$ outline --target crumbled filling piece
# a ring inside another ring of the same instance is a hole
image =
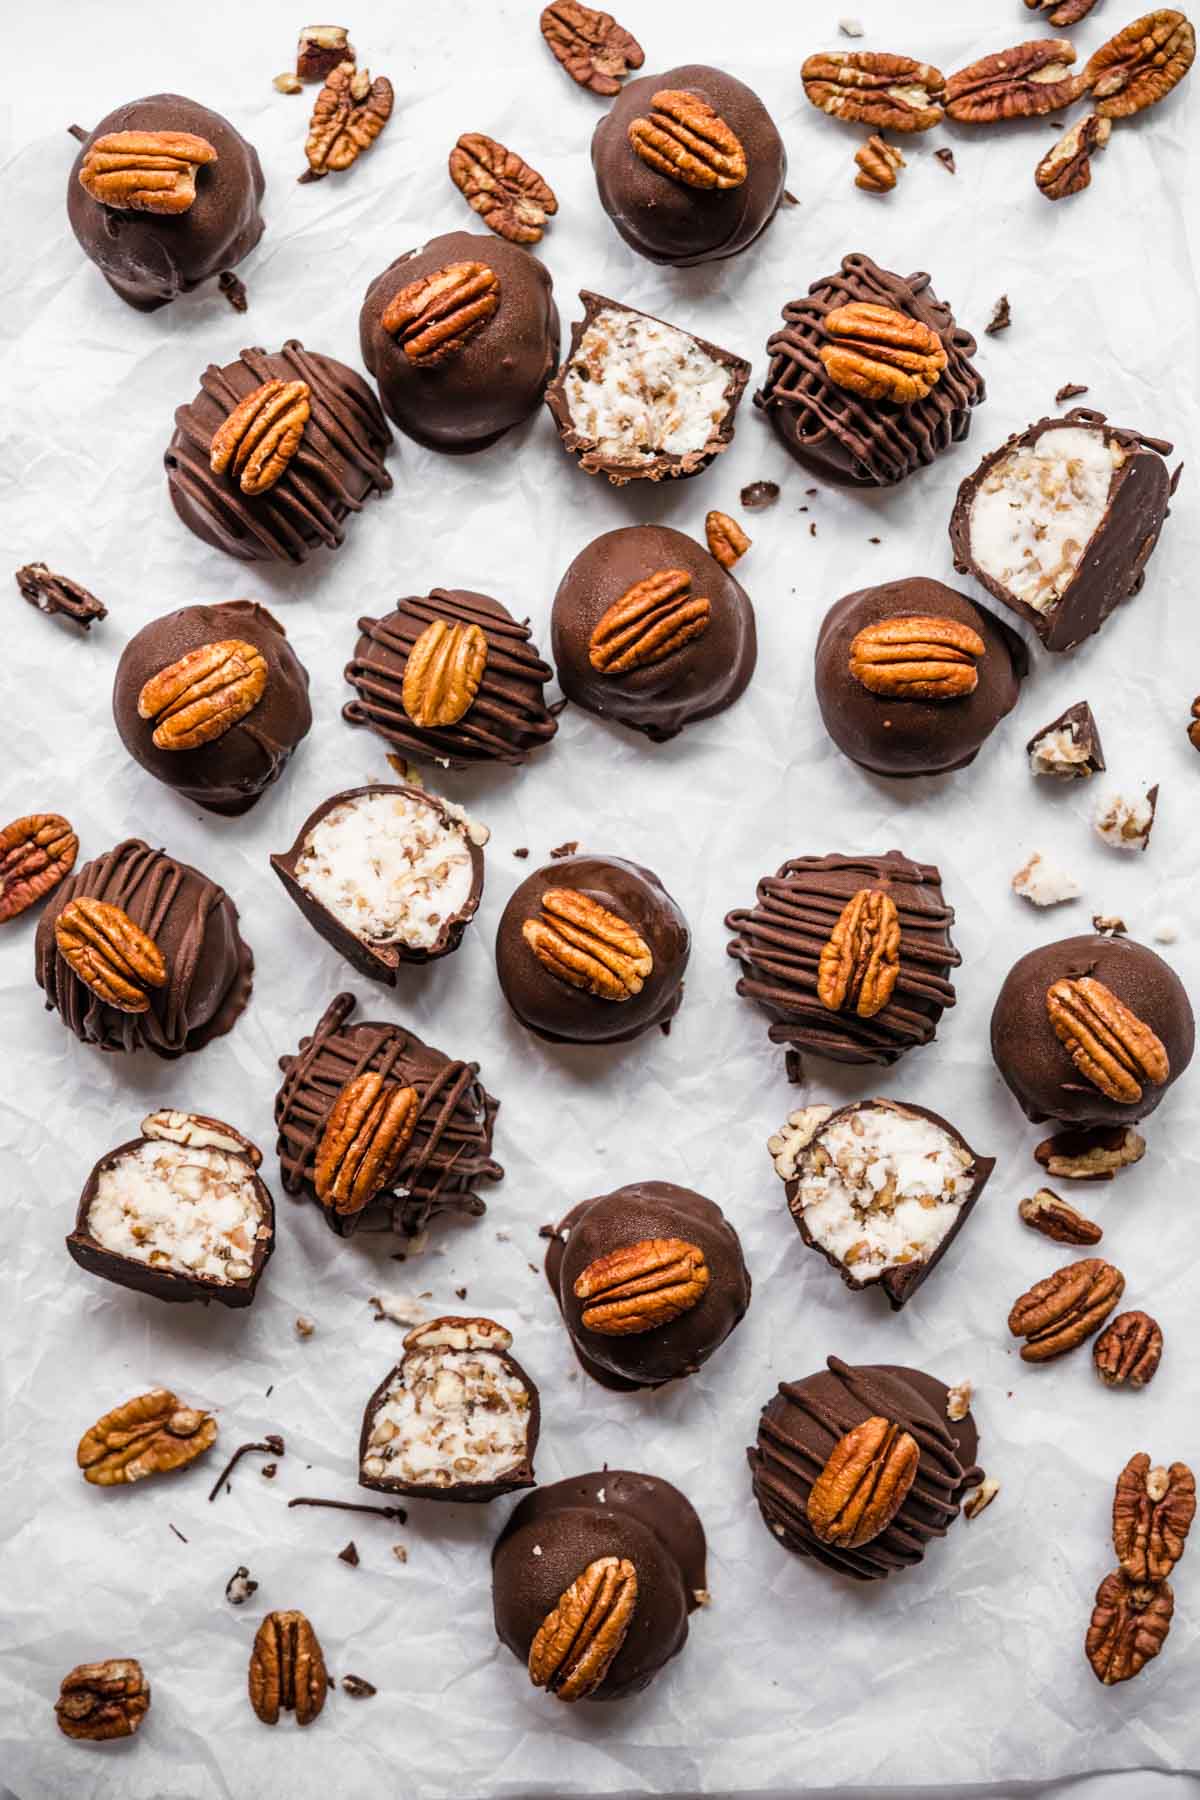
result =
[[[457,1348],[451,1343],[434,1341],[407,1353],[394,1383],[375,1412],[361,1472],[372,1480],[386,1479],[441,1488],[502,1480],[517,1471],[527,1458],[530,1392],[495,1349]]]
[[[446,923],[461,913],[470,896],[473,878],[467,822],[446,823],[439,809],[409,795],[374,793],[343,802],[326,814],[307,835],[294,875],[302,889],[364,943],[398,943],[426,950],[434,945]]]
[[[640,457],[667,453],[682,456],[703,450],[728,415],[728,368],[705,351],[693,337],[677,328],[639,314],[608,308],[599,312],[582,337],[564,380],[564,392],[575,431],[590,441],[601,455],[620,463],[636,463]]]
[[[1031,772],[1036,776],[1051,776],[1068,779],[1090,777],[1092,770],[1089,760],[1091,753],[1090,745],[1080,740],[1071,726],[1065,726],[1045,733],[1032,744],[1029,754]]]
[[[1052,613],[1069,586],[1106,511],[1113,477],[1125,460],[1125,451],[1100,428],[1068,426],[1046,430],[1034,443],[1017,447],[995,463],[975,493],[970,516],[970,550],[977,569],[1007,589],[1015,598],[1042,613]]]
[[[1078,897],[1082,889],[1073,877],[1050,862],[1036,851],[1024,866],[1013,876],[1011,885],[1014,892],[1040,908],[1066,902]]]
[[[1112,848],[1128,851],[1143,851],[1147,847],[1154,819],[1154,790],[1138,798],[1115,794],[1103,799],[1098,805],[1093,817],[1094,830]]]
[[[256,1244],[270,1234],[249,1160],[218,1150],[148,1140],[103,1168],[88,1214],[87,1229],[101,1247],[148,1266],[232,1282],[251,1277]]]

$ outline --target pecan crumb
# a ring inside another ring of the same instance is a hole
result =
[[[272,84],[275,90],[282,94],[293,95],[303,92],[303,84],[297,75],[291,71],[284,71],[275,77]]]
[[[311,1318],[302,1315],[297,1317],[294,1323],[294,1328],[298,1338],[307,1339],[313,1335],[315,1328],[315,1323]]]
[[[43,563],[35,562],[16,570],[15,579],[22,595],[29,603],[48,615],[61,614],[77,622],[86,632],[92,623],[107,617],[107,607],[79,583],[54,573]]]
[[[1066,383],[1056,392],[1055,399],[1056,403],[1059,404],[1087,393],[1089,389],[1087,385],[1075,383]]]
[[[408,1560],[408,1552],[406,1548],[403,1544],[396,1544],[392,1546],[392,1554],[397,1561],[402,1564],[406,1564]]]
[[[785,190],[782,199],[782,204],[792,208],[800,205],[799,199],[789,190]]]
[[[970,1409],[973,1392],[973,1384],[967,1380],[948,1388],[946,1406],[946,1416],[952,1422],[960,1422],[965,1419]]]
[[[248,295],[244,282],[232,271],[223,271],[218,278],[218,287],[236,313],[245,314],[248,310]]]
[[[994,335],[1008,328],[1011,324],[1011,306],[1007,295],[1001,295],[994,306],[992,316],[985,330],[985,335]]]
[[[981,1485],[970,1493],[963,1502],[963,1512],[966,1519],[972,1521],[991,1504],[1000,1490],[1000,1484],[996,1479],[985,1477]]]
[[[1097,914],[1092,917],[1093,928],[1099,934],[1109,936],[1126,935],[1128,929],[1126,923],[1120,916]]]
[[[935,158],[952,174],[956,174],[956,163],[953,151],[947,147],[943,147],[934,151]]]
[[[348,1674],[341,1679],[342,1690],[352,1697],[358,1699],[374,1697],[378,1690],[373,1684],[361,1677],[352,1674]]]
[[[860,38],[864,35],[864,28],[861,21],[853,17],[844,17],[838,20],[838,29],[840,34],[853,39]]]
[[[578,849],[578,840],[572,840],[564,843],[550,850],[549,855],[552,860],[564,859],[573,856]]]

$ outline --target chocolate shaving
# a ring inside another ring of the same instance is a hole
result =
[[[397,1506],[378,1506],[355,1502],[348,1502],[332,1499],[309,1497],[297,1497],[288,1501],[289,1510],[296,1507],[317,1507],[385,1517],[403,1524],[407,1521],[407,1512],[405,1508]]]
[[[785,189],[782,199],[782,204],[792,208],[800,205],[799,199],[789,190]]]
[[[377,1694],[377,1688],[364,1678],[352,1674],[348,1674],[342,1678],[341,1685],[344,1692],[357,1699],[373,1697]]]
[[[956,164],[953,151],[947,147],[943,147],[934,151],[935,158],[952,174],[956,174]]]
[[[1011,309],[1009,300],[1007,295],[1001,295],[995,304],[990,322],[985,328],[985,335],[994,335],[1008,328],[1011,323]]]
[[[285,1453],[284,1439],[277,1434],[269,1434],[260,1442],[247,1442],[236,1449],[225,1468],[217,1479],[207,1498],[210,1503],[215,1500],[223,1484],[229,1492],[229,1478],[240,1460],[247,1454],[252,1452],[267,1454],[279,1457]]]
[[[85,588],[68,578],[54,573],[44,563],[32,563],[17,570],[14,576],[22,596],[39,610],[49,615],[61,614],[71,619],[87,632],[93,621],[103,620],[108,615],[106,606]]]
[[[1056,404],[1061,404],[1070,399],[1086,394],[1089,390],[1085,384],[1067,383],[1056,392],[1055,398]]]
[[[358,1567],[360,1560],[355,1544],[352,1539],[338,1554],[338,1559],[352,1567]]]
[[[173,1523],[168,1522],[169,1528],[172,1532],[182,1543],[187,1544],[189,1541],[178,1529]]]
[[[530,853],[529,847],[518,847],[513,850],[514,857],[520,859],[527,859]]]
[[[233,271],[225,271],[218,276],[218,287],[236,313],[245,314],[248,309],[248,298],[245,284]]]
[[[749,484],[741,489],[740,498],[742,506],[747,510],[762,510],[772,505],[779,499],[780,485],[773,481],[759,480]]]

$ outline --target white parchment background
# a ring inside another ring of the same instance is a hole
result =
[[[1135,1305],[1161,1319],[1168,1347],[1158,1382],[1140,1397],[1101,1389],[1083,1352],[1041,1371],[1021,1366],[1004,1324],[1013,1297],[1066,1257],[1016,1222],[1035,1140],[990,1064],[986,1023],[999,980],[1017,954],[1116,910],[1146,942],[1168,920],[1180,934],[1164,953],[1198,993],[1195,819],[1200,767],[1183,730],[1199,680],[1195,479],[1185,479],[1142,595],[1072,657],[1037,659],[1020,705],[965,774],[893,785],[865,775],[831,749],[812,699],[811,648],[826,605],[869,581],[917,573],[953,580],[946,531],[956,484],[986,450],[1048,409],[1063,382],[1087,383],[1088,402],[1193,454],[1197,435],[1193,156],[1196,81],[1114,138],[1087,195],[1051,208],[1032,186],[1046,123],[913,139],[899,190],[883,201],[853,190],[851,156],[863,134],[822,119],[804,100],[797,70],[808,51],[836,44],[837,5],[619,0],[655,71],[689,59],[726,65],[760,91],[786,137],[795,207],[732,263],[658,271],[623,247],[595,201],[587,145],[602,104],[567,81],[539,39],[536,0],[490,0],[425,10],[358,0],[348,16],[361,61],[394,80],[397,112],[380,144],[348,176],[297,187],[310,100],[273,93],[303,16],[280,0],[184,7],[50,0],[26,26],[4,92],[0,570],[41,558],[95,589],[112,610],[88,640],[3,593],[0,815],[64,810],[91,857],[132,832],[200,865],[231,890],[258,961],[253,1005],[231,1035],[178,1065],[107,1058],[70,1040],[33,985],[33,916],[4,928],[0,951],[0,1326],[0,1788],[26,1800],[199,1800],[256,1794],[447,1797],[1007,1784],[1103,1769],[1195,1770],[1199,1764],[1200,1550],[1178,1570],[1176,1623],[1161,1659],[1135,1685],[1100,1689],[1080,1648],[1094,1587],[1113,1562],[1107,1538],[1111,1481],[1131,1451],[1197,1461],[1196,1071],[1151,1121],[1146,1161],[1112,1186],[1084,1190]],[[576,471],[543,413],[485,455],[453,461],[398,442],[394,493],[351,522],[346,548],[296,571],[242,566],[206,549],[175,521],[160,466],[173,415],[207,363],[293,336],[357,365],[357,309],[368,280],[401,251],[471,220],[444,169],[455,136],[485,130],[527,154],[562,204],[542,247],[567,326],[584,284],[689,326],[753,359],[756,386],[781,305],[856,248],[903,272],[924,268],[979,338],[989,393],[967,444],[889,495],[813,494],[746,400],[733,450],[697,482],[614,492]],[[457,956],[375,994],[309,930],[266,866],[321,797],[388,772],[381,743],[339,718],[356,617],[441,582],[494,592],[546,642],[552,593],[570,558],[603,529],[658,518],[693,532],[755,477],[783,484],[739,573],[758,607],[759,673],[739,706],[660,749],[576,711],[529,766],[445,780],[493,828],[483,909]],[[645,1695],[616,1708],[558,1708],[538,1694],[492,1632],[488,1551],[508,1508],[412,1507],[408,1525],[285,1508],[295,1493],[353,1496],[359,1412],[402,1341],[367,1303],[382,1286],[454,1311],[463,1284],[472,1308],[496,1313],[543,1390],[542,1481],[608,1462],[666,1475],[691,1494],[710,1534],[712,1609],[696,1615],[686,1651]],[[999,1168],[969,1228],[903,1316],[846,1291],[791,1227],[763,1140],[799,1100],[754,1010],[736,998],[722,917],[789,854],[896,847],[941,865],[965,965],[937,1046],[863,1079],[814,1066],[810,1099],[882,1093],[940,1107]],[[477,1058],[501,1105],[496,1145],[508,1175],[475,1225],[435,1229],[428,1252],[401,1265],[384,1244],[342,1243],[279,1190],[271,1121],[277,1060],[343,986],[453,1054]],[[776,1381],[810,1372],[829,1353],[912,1363],[975,1384],[984,1455],[1002,1495],[908,1575],[860,1590],[779,1551],[752,1508],[743,1452]],[[741,1230],[756,1289],[748,1319],[700,1377],[651,1397],[609,1395],[579,1375],[540,1272],[539,1226],[585,1196],[642,1176],[690,1183],[720,1201]],[[74,147],[64,127],[165,88],[225,111],[261,150],[267,235],[242,269],[252,306],[238,319],[216,291],[145,318],[121,305],[76,250],[62,204]],[[241,595],[274,607],[311,672],[316,726],[281,783],[242,821],[199,814],[133,766],[112,729],[108,695],[121,645],[158,612]],[[223,1113],[262,1143],[279,1210],[278,1250],[252,1312],[168,1307],[85,1277],[62,1247],[87,1170],[156,1104]],[[492,936],[507,894],[550,848],[568,839],[651,864],[685,908],[696,940],[685,1005],[672,1031],[611,1052],[545,1048],[510,1021],[494,978]],[[218,1452],[192,1471],[127,1493],[86,1487],[73,1466],[75,1441],[100,1412],[157,1382],[220,1412]],[[1123,861],[1090,837],[1090,792],[1030,780],[1021,748],[1036,727],[1084,696],[1098,713],[1114,787],[1162,783],[1158,825],[1147,857]],[[365,1675],[380,1693],[359,1704],[337,1692],[312,1730],[261,1728],[245,1701],[245,1667],[256,1622],[273,1606],[307,1611],[334,1672]],[[905,50],[950,69],[1038,30],[1016,0],[861,0],[867,47]],[[134,1744],[73,1747],[57,1734],[50,1706],[71,1664],[118,1653],[142,1658],[154,1706]],[[1084,899],[1042,916],[1008,893],[1009,876],[1037,848],[1077,873]],[[244,1462],[231,1495],[204,1499],[224,1451],[273,1429],[289,1444],[274,1484]],[[1082,59],[1134,9],[1104,0],[1075,35]],[[222,1596],[243,1561],[261,1585],[241,1611]],[[1015,319],[1005,336],[981,335],[1002,290]],[[959,158],[954,179],[932,157],[945,142]],[[352,1535],[360,1567],[336,1559]]]

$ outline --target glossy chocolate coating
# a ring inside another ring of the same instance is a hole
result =
[[[608,1468],[537,1488],[517,1505],[494,1548],[492,1558],[494,1615],[497,1634],[524,1665],[539,1628],[570,1586],[597,1559],[610,1556],[628,1559],[635,1567],[638,1586],[636,1604],[624,1642],[590,1700],[617,1700],[643,1690],[665,1664],[681,1650],[688,1634],[688,1618],[707,1591],[706,1544],[702,1523],[683,1494],[666,1481],[647,1475]]]
[[[174,1059],[229,1031],[246,1007],[252,987],[253,955],[239,935],[237,908],[225,891],[195,868],[132,838],[78,869],[56,889],[39,922],[35,944],[35,973],[49,1009],[58,1010],[66,1026],[82,1041],[116,1053],[145,1049],[165,1059]],[[98,997],[75,973],[58,950],[54,931],[57,917],[74,898],[90,897],[120,908],[156,943],[168,966],[165,986],[147,989],[149,1009],[140,1013],[121,1012]]]
[[[1086,934],[1040,946],[1018,960],[1003,983],[991,1017],[991,1049],[998,1070],[1028,1117],[1036,1122],[1048,1119],[1074,1126],[1132,1124],[1155,1110],[1172,1084],[1187,1070],[1194,1050],[1194,1018],[1188,997],[1176,973],[1152,950],[1128,938]],[[1142,1078],[1142,1099],[1131,1104],[1112,1100],[1078,1070],[1052,1028],[1046,1007],[1046,991],[1058,980],[1091,977],[1104,985],[1159,1037],[1167,1052],[1171,1073],[1162,1086]]]
[[[245,813],[281,774],[311,725],[307,672],[288,641],[284,628],[267,609],[254,602],[238,600],[211,606],[190,606],[150,622],[128,642],[118,665],[113,692],[113,713],[117,729],[129,754],[152,776],[213,813],[233,816]],[[209,644],[232,639],[248,642],[261,651],[269,669],[264,693],[250,712],[216,739],[190,750],[167,751],[154,746],[155,721],[138,716],[138,698],[146,683],[182,657]]]
[[[358,1002],[346,992],[334,998],[311,1035],[301,1039],[298,1053],[279,1059],[284,1078],[276,1098],[277,1149],[285,1192],[314,1201],[331,1229],[345,1238],[362,1229],[416,1236],[435,1215],[448,1211],[478,1217],[487,1209],[475,1186],[502,1179],[504,1169],[491,1156],[493,1129],[498,1102],[482,1088],[477,1064],[454,1061],[399,1024],[372,1021],[348,1022]],[[315,1158],[328,1118],[344,1085],[367,1070],[380,1073],[386,1081],[415,1088],[421,1104],[416,1128],[390,1185],[358,1213],[339,1214],[317,1201],[314,1183]]]
[[[792,858],[774,875],[758,882],[756,907],[729,912],[725,923],[736,935],[726,952],[743,967],[736,991],[760,1004],[773,1019],[769,1041],[841,1063],[891,1065],[910,1048],[931,1042],[944,1009],[955,1004],[955,991],[948,975],[962,960],[949,935],[955,912],[944,900],[939,871],[891,851],[883,856],[833,856]],[[816,997],[819,956],[847,902],[863,888],[881,889],[894,901],[901,925],[900,971],[892,997],[874,1017],[860,1018],[853,1010],[831,1011]]]
[[[343,717],[352,725],[367,725],[398,751],[454,769],[485,760],[517,765],[525,761],[530,751],[550,741],[556,731],[558,706],[550,710],[542,692],[554,671],[538,657],[528,625],[518,623],[500,602],[470,591],[434,588],[429,595],[407,597],[384,619],[359,618],[359,637],[344,676],[358,695],[343,707]],[[410,652],[426,628],[437,620],[480,627],[488,641],[488,655],[478,693],[467,712],[455,724],[443,727],[419,727],[403,708],[403,677]]]
[[[505,998],[521,1023],[547,1041],[586,1044],[627,1042],[672,1019],[682,1001],[684,976],[690,953],[690,932],[679,907],[652,872],[636,864],[613,858],[579,855],[551,862],[530,874],[513,893],[501,918],[496,941],[496,970]],[[571,985],[545,968],[521,935],[525,920],[539,917],[542,894],[551,888],[574,888],[621,918],[639,933],[652,953],[653,967],[640,992],[621,1002],[601,998]]]
[[[1086,777],[1106,769],[1101,738],[1089,702],[1076,702],[1035,733],[1026,745],[1026,755],[1032,757],[1035,747],[1044,739],[1062,732],[1068,733],[1075,745],[1086,751],[1085,759],[1060,773],[1067,777]]]
[[[950,307],[937,299],[924,272],[902,277],[878,267],[869,257],[856,252],[844,258],[840,272],[813,283],[806,297],[784,307],[784,325],[768,341],[769,368],[763,387],[754,397],[787,450],[811,473],[838,485],[872,487],[896,484],[967,436],[972,410],[985,396],[984,381],[970,361],[977,348],[974,336],[956,324]],[[929,395],[906,406],[863,398],[831,381],[818,354],[829,338],[822,321],[831,310],[855,301],[888,306],[920,321],[939,335],[949,361]]]
[[[180,95],[160,94],[127,103],[107,115],[82,141],[68,180],[67,207],[69,222],[85,254],[95,263],[115,293],[138,311],[151,312],[238,264],[257,244],[265,228],[258,207],[265,189],[257,151],[220,115]],[[190,133],[207,141],[217,153],[217,161],[196,169],[194,202],[184,213],[168,215],[110,207],[92,198],[78,178],[87,149],[101,136],[128,131]]]
[[[362,358],[377,383],[385,411],[404,433],[430,449],[457,454],[485,449],[536,411],[558,359],[560,328],[550,275],[545,265],[523,248],[491,234],[453,232],[438,237],[396,259],[370,284],[361,309],[359,327]],[[434,365],[414,364],[396,337],[382,326],[382,318],[394,296],[412,283],[455,263],[482,263],[496,274],[500,287],[498,310],[457,351]]]
[[[636,251],[655,263],[689,266],[735,255],[751,244],[772,221],[782,199],[788,160],[778,130],[756,93],[728,73],[704,65],[687,65],[629,82],[597,126],[592,141],[592,159],[600,201],[620,236]],[[662,90],[690,92],[711,107],[738,138],[746,155],[747,177],[738,187],[723,190],[694,187],[659,172],[636,153],[628,133],[633,120],[650,116],[654,96]]]
[[[910,577],[855,592],[833,604],[822,623],[815,654],[816,696],[827,732],[840,749],[855,762],[882,775],[906,777],[943,773],[969,766],[997,723],[1014,708],[1029,665],[1024,643],[1014,631],[941,582],[921,577]],[[858,632],[875,623],[907,615],[945,618],[977,631],[987,648],[976,664],[978,682],[972,694],[941,700],[919,700],[876,694],[850,672],[850,647]]]
[[[756,1446],[748,1450],[754,1494],[765,1524],[785,1548],[858,1580],[876,1580],[921,1562],[930,1541],[944,1536],[959,1513],[964,1493],[983,1478],[975,1462],[979,1442],[972,1414],[953,1422],[946,1417],[947,1386],[924,1372],[890,1365],[852,1366],[831,1355],[825,1368],[798,1382],[784,1382],[762,1411]],[[908,1431],[917,1442],[920,1458],[915,1480],[897,1515],[880,1535],[855,1550],[822,1542],[808,1524],[807,1505],[812,1488],[840,1437],[870,1417],[884,1417]]]
[[[757,658],[755,618],[749,598],[736,579],[695,540],[669,526],[639,525],[612,530],[595,539],[571,563],[556,592],[551,621],[551,649],[561,687],[568,699],[601,717],[610,718],[641,732],[653,742],[666,742],[690,722],[721,712],[739,698],[752,678]],[[589,661],[589,638],[602,617],[630,588],[661,570],[683,569],[691,576],[691,596],[710,600],[711,616],[707,631],[654,664],[613,675],[596,670]]]
[[[746,1313],[752,1289],[737,1233],[716,1204],[693,1191],[669,1183],[647,1180],[578,1204],[561,1221],[545,1255],[545,1272],[579,1361],[588,1374],[607,1387],[623,1390],[651,1388],[696,1372],[727,1338]],[[631,1334],[607,1335],[583,1326],[583,1304],[574,1293],[575,1282],[594,1261],[622,1248],[653,1239],[679,1239],[704,1251],[710,1282],[698,1303],[663,1327]]]
[[[959,488],[949,528],[955,567],[962,573],[970,573],[996,598],[1031,625],[1048,651],[1068,650],[1096,631],[1121,602],[1139,592],[1144,582],[1146,565],[1156,545],[1180,471],[1172,478],[1163,459],[1174,447],[1166,441],[1148,438],[1133,430],[1108,426],[1104,414],[1078,407],[1063,417],[1043,418],[990,453]],[[1127,459],[1114,474],[1105,511],[1064,594],[1048,613],[1028,605],[976,565],[970,550],[970,513],[976,492],[995,464],[1016,448],[1035,443],[1046,431],[1062,428],[1093,428],[1124,449]]]

